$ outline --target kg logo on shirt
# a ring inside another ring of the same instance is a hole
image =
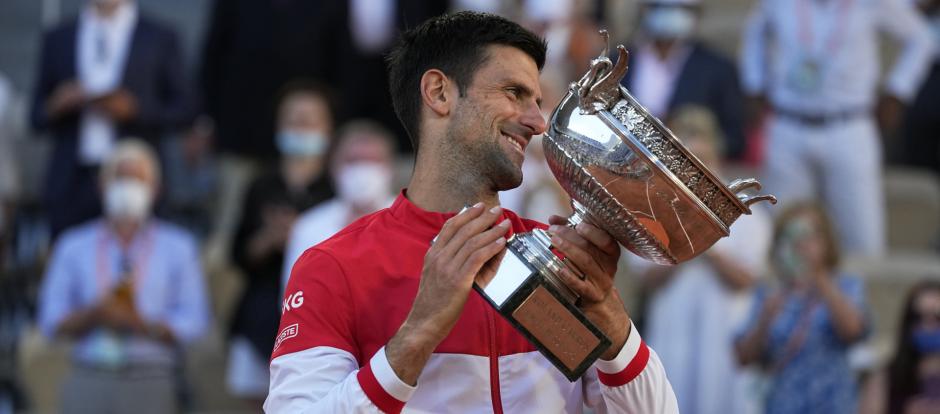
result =
[[[304,300],[303,295],[303,291],[299,291],[289,295],[284,299],[282,309],[282,314],[291,310],[299,308],[303,304]]]

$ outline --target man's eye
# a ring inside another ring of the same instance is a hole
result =
[[[512,87],[508,87],[510,88],[506,88],[506,91],[515,98],[517,98],[519,97],[521,93],[520,89]]]

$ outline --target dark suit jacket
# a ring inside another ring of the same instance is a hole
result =
[[[701,43],[697,42],[691,45],[692,49],[681,71],[667,110],[671,112],[687,104],[701,105],[709,109],[715,114],[725,139],[725,156],[732,159],[740,158],[745,149],[745,141],[743,129],[744,117],[743,97],[738,80],[737,70],[732,61]],[[638,55],[631,55],[630,68],[623,80],[623,85],[630,89],[632,85],[633,77],[637,67],[644,64]]]
[[[74,18],[46,32],[42,40],[38,81],[34,91],[30,121],[36,129],[49,132],[54,141],[45,179],[44,200],[54,235],[66,227],[96,216],[100,214],[97,185],[96,169],[82,166],[78,158],[79,113],[56,120],[49,119],[44,106],[58,85],[77,78],[77,36],[78,20]],[[154,144],[165,132],[190,120],[191,106],[187,97],[181,56],[176,35],[171,29],[150,20],[141,14],[133,31],[122,79],[120,84],[135,96],[138,108],[137,118],[117,125],[117,137],[141,137]]]
[[[215,0],[212,7],[200,67],[201,109],[214,119],[216,128],[216,143],[221,151],[270,161],[278,157],[274,142],[275,114],[279,90],[289,81],[302,78],[316,80],[329,84],[330,80],[327,76],[330,66],[335,64],[337,34],[331,32],[341,1],[289,0]]]

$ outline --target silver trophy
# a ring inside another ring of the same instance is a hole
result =
[[[674,265],[696,257],[729,233],[729,227],[741,214],[751,214],[749,206],[760,201],[777,202],[773,195],[744,195],[741,191],[761,188],[756,179],[740,179],[725,185],[689,151],[662,122],[650,114],[620,83],[627,70],[628,53],[620,44],[616,64],[609,60],[607,46],[599,57],[591,61],[589,70],[579,81],[570,85],[569,91],[554,111],[543,144],[546,159],[556,179],[572,199],[573,214],[568,219],[570,226],[585,221],[605,230],[634,254],[659,264]],[[582,273],[553,253],[549,235],[544,230],[538,230],[512,235],[496,276],[486,287],[476,287],[502,314],[573,382],[611,345],[609,339],[581,313],[577,306],[578,296],[562,282],[559,273],[566,267],[578,276]]]

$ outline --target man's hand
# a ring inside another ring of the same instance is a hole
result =
[[[119,331],[143,331],[146,326],[133,305],[119,299],[115,295],[111,294],[106,297],[100,304],[95,307],[93,311],[96,319],[100,325]]]
[[[425,256],[423,269],[417,295],[408,317],[386,347],[387,360],[399,378],[409,384],[415,384],[423,368],[434,349],[450,332],[462,312],[475,280],[487,280],[493,277],[496,268],[484,265],[504,249],[506,241],[504,237],[511,224],[507,221],[494,225],[501,212],[500,208],[485,209],[482,203],[478,204],[448,220]]]
[[[876,109],[876,114],[880,129],[891,137],[900,128],[904,113],[904,103],[894,95],[885,94],[880,97]]]
[[[126,122],[136,118],[138,111],[138,105],[136,97],[126,89],[122,88],[92,100],[92,104],[98,109],[107,114],[110,118],[116,122]]]
[[[579,307],[591,321],[595,323],[612,341],[612,345],[600,358],[612,360],[623,347],[630,332],[631,323],[619,294],[613,286],[613,282],[620,254],[619,245],[608,233],[586,222],[579,223],[574,229],[566,225],[567,219],[560,216],[552,216],[549,220],[551,226],[548,231],[552,234],[552,244],[563,253],[568,261],[585,275],[583,280],[566,268],[562,273],[563,282],[571,289],[580,296]]]
[[[55,89],[46,102],[46,111],[50,119],[54,119],[59,118],[80,109],[85,102],[86,97],[78,81],[74,80],[70,80],[59,84]]]

